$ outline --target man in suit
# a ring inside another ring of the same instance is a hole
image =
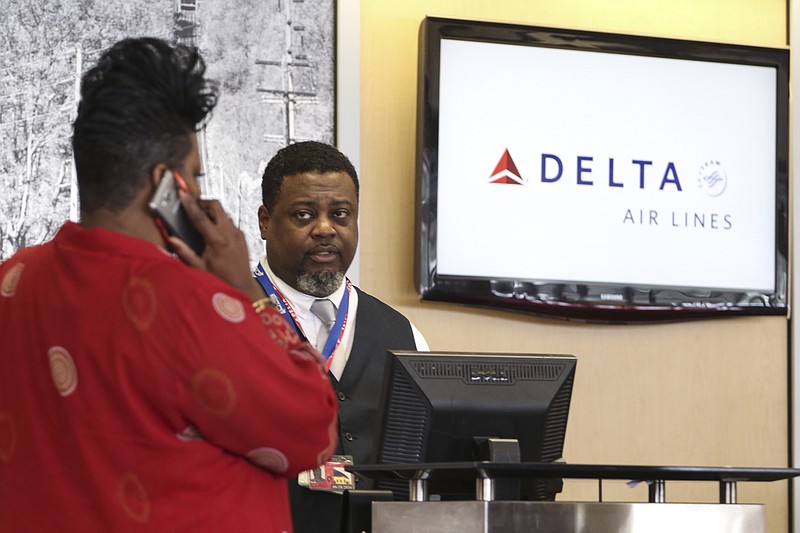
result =
[[[350,456],[355,464],[370,462],[386,351],[391,349],[428,350],[426,341],[416,328],[399,312],[354,286],[344,275],[354,258],[358,240],[359,183],[356,171],[348,158],[331,145],[315,142],[301,142],[284,147],[268,164],[262,178],[262,204],[259,209],[260,234],[266,242],[266,256],[261,259],[256,275],[266,294],[271,297],[289,324],[323,353],[339,402],[339,443],[336,454]],[[338,532],[340,526],[342,498],[340,494],[310,489],[290,480],[290,494],[295,531],[299,533]],[[327,306],[327,311],[317,311],[319,305]]]

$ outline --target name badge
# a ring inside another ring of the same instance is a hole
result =
[[[303,472],[298,475],[298,484],[312,490],[342,493],[346,490],[355,490],[354,473],[345,470],[344,466],[353,464],[352,456],[346,455],[335,455],[327,462],[311,470]]]

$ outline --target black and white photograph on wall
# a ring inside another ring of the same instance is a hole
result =
[[[207,64],[207,76],[219,84],[220,97],[207,128],[200,134],[203,175],[200,184],[204,196],[219,199],[236,224],[245,232],[254,262],[264,253],[258,227],[257,210],[261,202],[260,178],[266,164],[277,150],[295,141],[310,140],[333,143],[335,123],[335,0],[240,0],[234,3],[215,0],[59,0],[44,2],[3,0],[0,22],[0,262],[10,257],[16,250],[49,240],[66,219],[79,220],[79,207],[71,148],[72,124],[77,108],[81,75],[96,62],[102,52],[123,37],[151,36],[199,48]]]

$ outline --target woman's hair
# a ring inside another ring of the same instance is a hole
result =
[[[204,78],[205,64],[197,49],[180,45],[174,46],[154,37],[122,40],[103,53],[98,63],[82,77],[81,98],[73,128],[73,147],[82,212],[92,212],[101,207],[116,211],[128,205],[148,178],[151,171],[157,164],[163,162],[172,167],[179,166],[191,148],[189,134],[200,128],[217,102],[216,89]]]

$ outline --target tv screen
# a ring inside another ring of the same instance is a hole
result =
[[[620,321],[656,320],[740,314],[786,314],[787,308],[788,195],[788,50],[759,47],[427,17],[420,30],[417,167],[417,282],[422,298],[510,308],[576,319]]]
[[[519,460],[523,462],[554,462],[562,457],[576,363],[575,356],[565,355],[389,351],[379,412],[381,416],[374,461],[379,464],[404,464],[483,461],[479,448],[483,438],[517,440],[519,448]],[[429,492],[445,499],[460,499],[475,494],[475,478],[437,480],[434,476],[429,482]],[[523,480],[521,490],[523,499],[539,500],[552,499],[560,488],[549,490],[552,485],[543,480]],[[403,482],[387,482],[379,487],[393,489],[402,500],[408,489]]]

